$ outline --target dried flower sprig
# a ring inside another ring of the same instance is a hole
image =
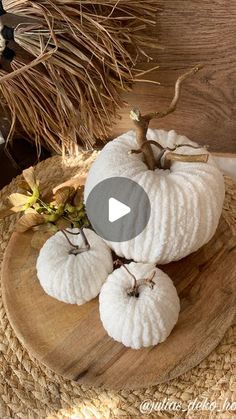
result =
[[[24,232],[32,228],[41,228],[56,231],[63,228],[72,227],[81,228],[90,224],[87,218],[83,201],[83,187],[76,184],[76,186],[62,186],[57,188],[56,192],[52,195],[52,199],[48,201],[41,192],[39,181],[35,178],[34,168],[31,167],[23,171],[23,176],[24,180],[19,184],[19,191],[11,194],[8,198],[8,203],[0,207],[0,219],[4,218],[14,213],[24,213],[16,224],[15,230],[19,232]]]

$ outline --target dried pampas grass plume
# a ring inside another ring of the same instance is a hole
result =
[[[13,118],[12,131],[15,120],[19,120],[25,130],[38,145],[45,144],[56,152],[67,153],[77,150],[77,143],[88,149],[93,147],[96,139],[105,140],[109,134],[112,123],[117,115],[117,111],[123,104],[121,93],[129,89],[139,73],[134,69],[138,54],[145,54],[145,45],[158,47],[143,31],[147,24],[155,23],[155,0],[107,0],[83,1],[41,0],[36,2],[21,0],[2,0],[3,10],[24,17],[32,18],[32,23],[20,24],[15,28],[13,36],[18,45],[34,57],[29,63],[14,59],[12,63],[12,73],[2,74],[0,81],[0,89],[11,110]],[[30,101],[31,97],[33,118],[29,118]],[[36,121],[41,121],[42,126],[35,128]],[[25,106],[19,105],[24,102]],[[17,96],[14,89],[18,92]]]

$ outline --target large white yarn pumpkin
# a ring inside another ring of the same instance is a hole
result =
[[[137,349],[154,345],[162,342],[168,337],[174,326],[177,322],[180,309],[179,299],[175,288],[170,278],[164,272],[157,268],[152,264],[146,264],[131,262],[129,265],[125,265],[138,281],[150,277],[155,284],[152,289],[148,284],[139,286],[138,297],[127,295],[132,285],[132,277],[123,266],[111,273],[102,287],[99,298],[100,317],[104,327],[107,332],[112,338],[128,347]]]
[[[76,255],[70,253],[71,246],[61,232],[58,232],[47,240],[41,249],[37,262],[37,274],[41,285],[47,294],[57,299],[66,303],[77,304],[82,304],[94,298],[99,294],[101,287],[108,275],[113,269],[113,262],[110,249],[104,241],[93,231],[89,229],[84,229],[84,232],[90,245],[90,249]],[[81,235],[68,235],[70,240],[74,244],[83,249],[84,245]],[[78,229],[68,229],[69,231],[78,232]]]
[[[210,155],[207,163],[185,162],[172,162],[170,170],[157,169],[153,171],[149,170],[143,160],[142,154],[129,154],[130,149],[137,149],[135,131],[129,131],[106,145],[100,153],[90,169],[85,186],[85,202],[90,192],[98,183],[107,178],[120,176],[128,178],[138,183],[145,190],[149,197],[151,206],[151,215],[148,223],[143,232],[133,239],[125,242],[108,242],[117,255],[140,262],[166,263],[180,259],[197,250],[211,239],[216,230],[221,213],[224,199],[224,181],[221,173]],[[175,131],[153,130],[149,129],[147,139],[157,141],[164,147],[172,147],[178,144],[184,144],[197,145],[184,136],[178,135]],[[176,148],[175,153],[186,154],[199,154],[206,153],[205,149],[196,149],[186,146]],[[152,147],[155,157],[159,154],[155,146]]]

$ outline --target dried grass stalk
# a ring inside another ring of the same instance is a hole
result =
[[[30,106],[30,100],[13,119],[19,119],[24,128],[29,135],[34,131],[31,121],[42,120],[43,128],[37,128],[36,140],[38,145],[44,142],[57,151],[67,152],[74,148],[77,140],[87,148],[92,148],[96,138],[103,139],[107,138],[113,121],[117,115],[117,111],[123,104],[121,93],[130,89],[137,73],[133,70],[138,54],[144,53],[143,48],[147,42],[151,45],[150,39],[143,36],[143,30],[147,24],[154,23],[155,0],[137,0],[130,2],[126,0],[85,1],[43,0],[38,1],[10,0],[3,0],[3,6],[6,11],[23,16],[31,17],[35,20],[35,24],[20,24],[15,30],[15,41],[25,50],[34,56],[38,63],[43,63],[37,68],[25,68],[22,62],[14,60],[12,64],[13,73],[0,80],[0,88],[11,109],[12,115],[18,107],[17,100],[22,103],[26,96],[19,97],[23,78],[25,88],[28,92],[27,96],[32,98],[34,119],[24,114]],[[41,108],[49,90],[50,93],[46,102],[48,108],[44,110],[44,117],[42,118]],[[17,85],[18,97],[13,91],[13,85]],[[128,49],[132,46],[132,55]],[[35,61],[31,67],[35,66]]]
[[[8,106],[10,110],[12,118],[11,128],[8,137],[8,141],[10,141],[14,133],[16,123],[19,121],[24,128],[27,135],[35,141],[38,152],[40,155],[41,145],[46,146],[60,154],[75,154],[78,150],[76,135],[71,116],[68,111],[63,116],[63,108],[59,112],[55,112],[58,106],[58,95],[57,88],[47,75],[43,68],[39,68],[33,67],[21,73],[16,77],[5,80],[0,86],[1,95]],[[15,58],[11,64],[13,71],[23,68],[25,64],[24,60]],[[4,71],[0,69],[0,77],[7,75]]]

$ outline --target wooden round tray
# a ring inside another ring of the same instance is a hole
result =
[[[23,234],[13,233],[4,257],[2,284],[4,303],[12,326],[23,345],[39,360],[57,373],[76,382],[109,388],[134,388],[152,385],[174,378],[195,366],[214,349],[233,320],[236,302],[236,240],[226,222],[222,218],[215,236],[210,242],[197,252],[178,262],[162,266],[163,270],[168,273],[176,285],[181,301],[181,311],[178,323],[166,341],[160,345],[140,350],[129,349],[111,339],[104,330],[99,317],[98,300],[96,299],[82,306],[64,304],[46,295],[38,282],[35,266],[40,247],[32,231]]]

